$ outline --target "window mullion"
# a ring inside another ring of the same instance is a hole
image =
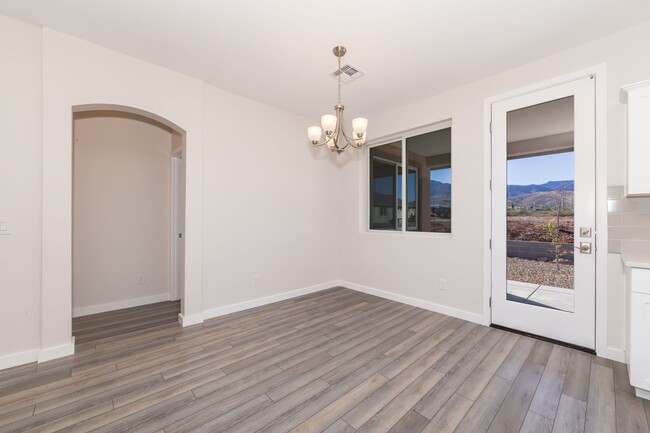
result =
[[[402,219],[401,231],[406,233],[406,225],[407,205],[408,205],[406,193],[406,184],[408,176],[408,166],[406,158],[406,138],[402,136],[402,144],[401,148],[402,152],[402,186],[401,184],[402,191]]]

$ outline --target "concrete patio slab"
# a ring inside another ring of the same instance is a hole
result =
[[[571,295],[573,296],[574,292],[574,290],[572,289],[562,288],[550,286],[542,285],[538,288],[543,289],[552,292]]]
[[[539,284],[535,284],[523,282],[508,280],[507,283],[507,293],[526,299],[530,297],[540,286]]]
[[[546,286],[542,286],[533,293],[528,299],[535,302],[554,308],[569,312],[574,312],[574,296],[572,290],[555,288],[554,287],[550,288]]]

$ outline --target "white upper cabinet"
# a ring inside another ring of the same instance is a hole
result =
[[[622,87],[622,102],[627,103],[627,173],[626,196],[650,196],[650,80],[628,85]]]

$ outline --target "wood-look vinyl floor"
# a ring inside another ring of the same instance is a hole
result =
[[[178,307],[162,304],[99,315],[75,322],[79,352],[67,358],[0,371],[0,432],[190,432],[389,432],[544,433],[649,432],[650,404],[633,396],[624,365],[563,347],[468,322],[345,289],[338,288],[206,321],[201,325],[185,328],[161,317]]]
[[[95,342],[119,339],[122,335],[163,325],[178,323],[178,315],[180,311],[180,300],[157,303],[91,315],[73,318],[72,325],[72,330],[75,337],[76,352],[83,350],[87,347],[94,348]]]

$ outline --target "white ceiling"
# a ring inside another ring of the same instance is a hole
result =
[[[347,119],[364,114],[372,120],[372,114],[422,99],[460,85],[649,20],[650,4],[649,0],[363,0],[277,0],[273,2],[256,0],[0,0],[0,14],[43,25],[196,77],[222,88],[316,120],[323,113],[332,111],[336,100],[336,81],[327,75],[336,69],[336,60],[330,49],[339,43],[349,48],[345,60],[364,71],[367,75],[342,88]]]

